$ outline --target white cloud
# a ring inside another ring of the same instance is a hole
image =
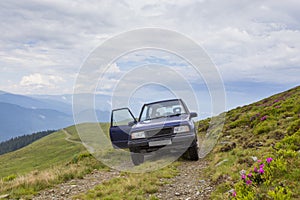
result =
[[[34,73],[27,76],[23,76],[21,81],[20,82],[20,86],[25,87],[25,88],[28,87],[38,89],[48,89],[56,88],[57,84],[58,85],[65,81],[64,80],[63,78],[59,76],[49,75],[43,75],[38,73]]]
[[[114,63],[110,65],[106,72],[106,73],[113,74],[117,74],[121,72],[120,68],[117,64],[117,63],[114,62]]]
[[[296,0],[278,1],[269,0],[263,1],[242,1],[232,0],[224,1],[212,0],[208,1],[186,0],[158,1],[139,1],[127,0],[114,2],[110,1],[84,0],[65,1],[61,0],[44,1],[28,0],[24,1],[10,0],[2,0],[0,4],[0,67],[0,89],[20,93],[71,93],[73,89],[73,84],[80,67],[90,52],[106,39],[121,32],[143,27],[159,27],[174,30],[187,35],[203,46],[220,70],[225,81],[237,81],[244,80],[265,82],[279,84],[299,84],[299,73],[300,61],[299,57],[300,49],[300,2]],[[108,74],[119,73],[117,66],[110,66]],[[107,81],[107,88],[117,80],[110,77]],[[48,74],[58,77],[63,77],[65,81],[51,78]],[[139,60],[144,58],[137,55],[134,59]]]

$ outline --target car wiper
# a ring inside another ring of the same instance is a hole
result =
[[[183,114],[187,114],[185,113],[176,113],[178,114],[166,115],[165,115],[157,117],[152,118],[148,118],[145,120],[142,121],[152,120],[154,119],[165,118],[170,117],[179,116]]]
[[[184,113],[179,113],[170,115],[166,116],[169,117],[179,116],[183,114],[186,114]]]
[[[158,116],[160,117],[149,118],[145,120],[151,120],[155,119],[164,118],[168,116]]]

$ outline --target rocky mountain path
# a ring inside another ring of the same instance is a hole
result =
[[[53,188],[42,191],[32,199],[37,200],[69,200],[73,199],[73,196],[83,193],[84,193],[105,181],[107,181],[115,177],[121,176],[119,172],[114,170],[106,171],[101,171],[95,170],[90,174],[86,175],[83,179],[74,179],[64,183],[57,185]]]
[[[155,195],[158,198],[164,200],[195,200],[208,199],[213,188],[208,180],[201,180],[200,176],[203,171],[208,165],[203,161],[200,160],[196,162],[188,161],[181,161],[181,163],[178,167],[179,172],[177,176],[170,179],[164,180],[169,183],[162,186],[159,190]],[[120,177],[120,172],[115,170],[105,171],[101,171],[95,170],[90,174],[86,175],[83,179],[74,179],[62,184],[57,185],[53,188],[41,191],[32,199],[37,200],[71,200],[74,196],[82,193],[86,193],[87,191],[104,182],[116,177]]]
[[[164,200],[192,200],[196,199],[198,200],[205,199],[209,199],[210,194],[213,190],[213,186],[211,184],[209,180],[201,180],[201,173],[203,173],[203,169],[207,168],[207,163],[202,160],[196,162],[190,161],[182,161],[180,166],[178,166],[179,174],[175,177],[169,180],[165,180],[170,184],[163,185],[155,195],[157,198]]]
[[[201,180],[201,174],[207,165],[204,161],[200,160],[196,162],[188,161],[181,161],[181,163],[178,167],[179,172],[177,176],[170,179],[165,179],[168,184],[162,186],[159,190],[155,195],[158,198],[164,200],[195,200],[208,199],[214,187],[211,185],[209,180]],[[86,193],[87,191],[104,182],[116,177],[120,177],[120,172],[115,170],[105,171],[101,171],[95,170],[90,174],[86,175],[83,179],[74,179],[62,184],[57,185],[53,188],[42,191],[32,199],[37,200],[71,200],[74,196],[82,193]]]

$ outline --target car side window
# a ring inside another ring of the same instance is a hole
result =
[[[142,112],[142,116],[141,114],[140,118],[141,116],[140,120],[142,121],[146,120],[150,118],[150,115],[152,111],[152,108],[147,106],[145,106],[141,112]]]
[[[122,110],[117,110],[113,111],[112,120],[112,126],[119,126],[128,125],[128,123],[133,121],[135,120],[131,114],[128,109],[120,109]]]

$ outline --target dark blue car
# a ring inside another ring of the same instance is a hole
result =
[[[170,99],[172,100],[167,100],[144,104],[141,110],[140,116],[137,120],[128,108],[122,108],[113,110],[111,116],[110,137],[114,148],[129,148],[131,155],[132,161],[136,166],[144,162],[144,157],[147,153],[162,150],[187,153],[190,159],[195,161],[199,159],[198,152],[197,136],[195,127],[192,118],[197,117],[197,113],[189,111],[185,103],[180,99]]]

